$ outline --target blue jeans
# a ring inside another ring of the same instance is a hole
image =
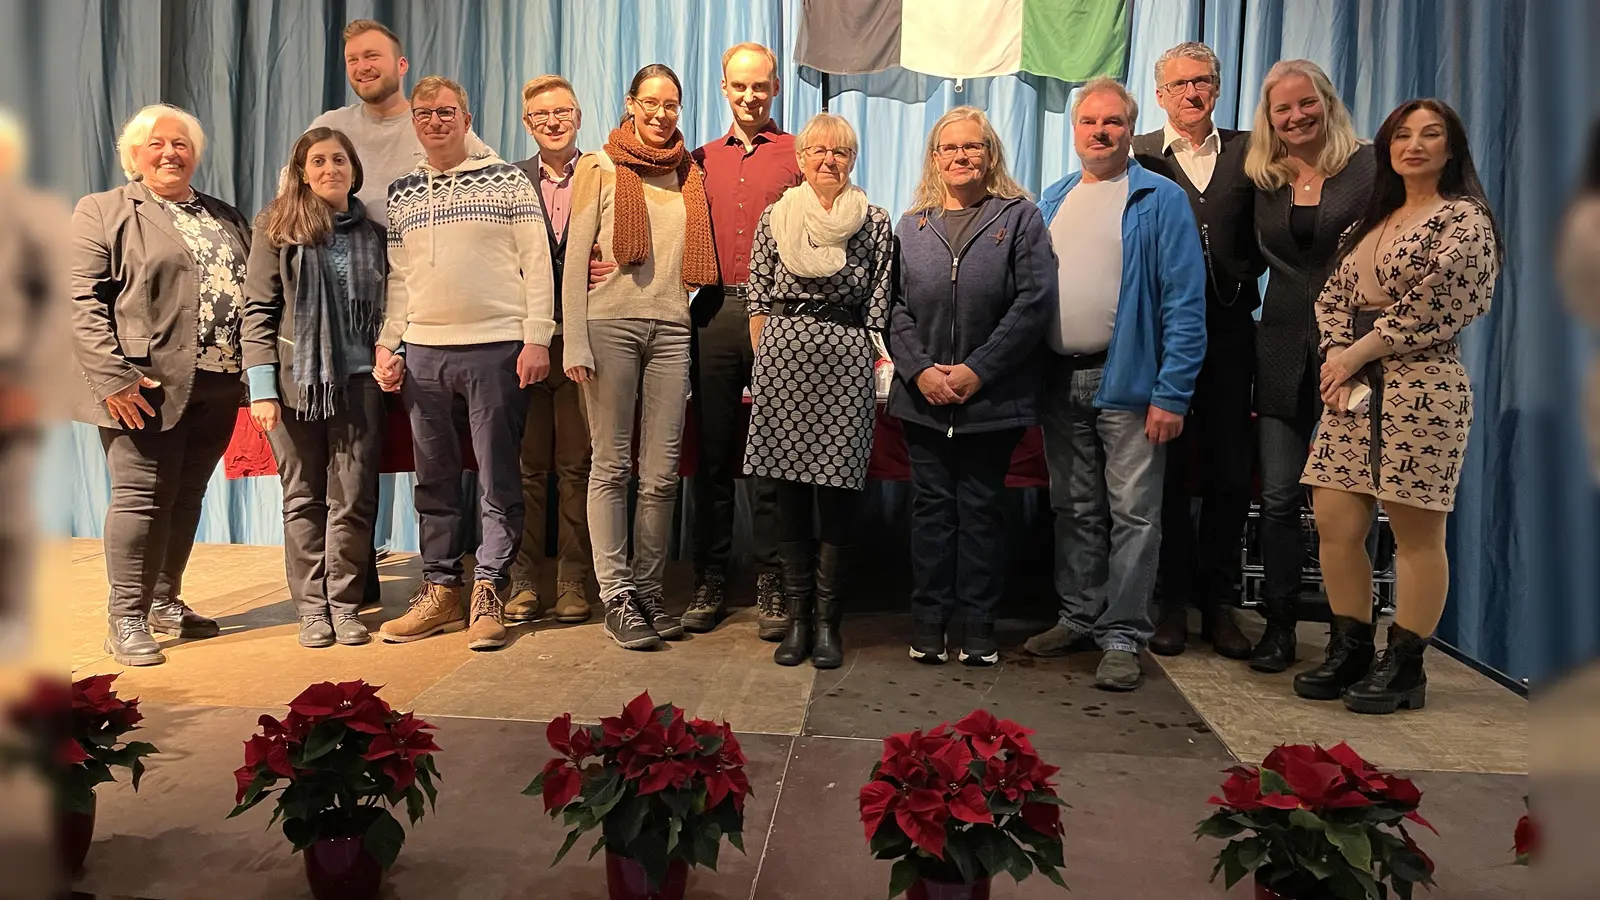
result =
[[[1150,609],[1158,568],[1166,446],[1151,444],[1145,436],[1145,411],[1099,410],[1093,403],[1102,379],[1102,369],[1076,367],[1067,359],[1054,359],[1048,366],[1042,420],[1052,508],[1055,514],[1055,586],[1062,603],[1061,623],[1075,632],[1092,636],[1102,649],[1138,652],[1155,632]]]

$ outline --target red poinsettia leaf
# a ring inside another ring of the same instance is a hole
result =
[[[1259,802],[1261,806],[1277,809],[1288,810],[1308,808],[1306,803],[1293,795],[1275,794],[1268,794],[1263,796]]]
[[[870,841],[876,833],[881,822],[897,803],[900,792],[892,785],[886,782],[874,780],[862,787],[859,794],[859,806],[866,837]]]
[[[959,820],[977,824],[993,824],[994,820],[982,790],[975,784],[967,784],[948,802],[948,811],[950,816]]]
[[[1438,830],[1433,826],[1417,812],[1413,810],[1407,813],[1405,818],[1427,828],[1438,836]]]
[[[323,682],[309,686],[290,702],[290,710],[313,720],[332,716],[344,703],[344,695],[337,685],[330,682]]]
[[[61,740],[57,747],[55,758],[56,764],[62,766],[72,766],[88,761],[91,757],[78,740],[67,737]]]
[[[1341,742],[1331,748],[1327,748],[1324,752],[1335,761],[1349,769],[1357,778],[1364,778],[1374,771],[1371,765],[1345,742]]]
[[[734,799],[735,810],[742,814],[746,798],[750,795],[751,790],[747,774],[741,769],[733,769],[726,772],[731,783],[731,795]]]
[[[401,756],[394,756],[384,762],[383,770],[394,782],[393,792],[403,792],[409,789],[415,782],[416,768],[413,762]]]
[[[628,703],[624,710],[623,719],[630,728],[640,729],[658,721],[655,712],[656,708],[647,691]]]
[[[1011,720],[1002,719],[999,723],[1000,731],[1011,741],[1013,748],[1023,752],[1032,753],[1033,749],[1029,736],[1036,732]]]
[[[242,803],[256,777],[256,772],[254,767],[247,765],[235,770],[234,775],[236,782],[236,805]]]
[[[1058,836],[1062,831],[1060,815],[1060,808],[1054,804],[1044,803],[1030,803],[1023,805],[1020,814],[1025,824],[1033,830],[1049,836]]]
[[[1289,785],[1292,792],[1311,808],[1323,806],[1331,794],[1344,786],[1347,777],[1344,768],[1339,764],[1317,761],[1312,754],[1284,754],[1280,761],[1281,768],[1275,769]]]
[[[363,759],[373,761],[397,755],[397,746],[394,738],[387,734],[381,734],[374,737],[368,746],[367,752],[363,755]]]
[[[572,718],[570,713],[565,713],[550,722],[547,728],[547,740],[550,746],[557,752],[570,758],[573,754]]]
[[[1411,780],[1394,776],[1384,775],[1381,779],[1383,786],[1382,794],[1388,799],[1404,805],[1413,806],[1420,804],[1422,795],[1420,791]]]
[[[563,808],[576,798],[581,790],[582,774],[565,759],[554,759],[545,765],[542,792],[545,811],[551,813]]]
[[[1374,805],[1375,801],[1360,790],[1353,788],[1346,788],[1328,795],[1321,805],[1333,809],[1356,808]]]
[[[968,765],[974,758],[973,752],[966,742],[957,740],[948,742],[931,755],[930,759],[943,785],[959,784],[969,777]]]
[[[884,739],[884,751],[880,761],[886,764],[895,759],[902,759],[921,755],[920,749],[923,736],[919,730],[908,733],[898,734],[892,734]]]
[[[1538,851],[1540,834],[1536,824],[1530,815],[1524,814],[1516,824],[1514,835],[1514,851],[1518,857],[1533,858]]]
[[[897,822],[914,844],[936,858],[944,859],[945,824],[949,816],[948,807],[942,795],[934,790],[918,789],[909,792],[902,802],[897,805],[894,811]]]

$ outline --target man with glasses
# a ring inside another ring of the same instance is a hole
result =
[[[386,391],[401,390],[412,429],[424,581],[404,617],[383,624],[379,636],[387,642],[408,642],[467,626],[469,650],[494,649],[506,643],[501,597],[522,538],[524,512],[520,460],[530,385],[544,381],[550,372],[548,348],[555,330],[550,252],[538,191],[521,171],[494,156],[471,157],[466,138],[472,119],[465,90],[450,79],[434,76],[422,79],[412,92],[412,118],[426,161],[390,186],[388,243],[390,271],[385,322],[380,335],[374,374]],[[468,618],[461,608],[464,500],[461,494],[462,456],[454,413],[464,407],[478,469],[482,540],[476,551]],[[403,340],[409,349],[404,359],[392,353]]]
[[[1161,616],[1149,649],[1163,655],[1177,655],[1185,649],[1190,604],[1202,610],[1202,635],[1222,657],[1248,659],[1253,648],[1236,623],[1232,608],[1240,594],[1243,536],[1251,498],[1253,432],[1252,387],[1255,365],[1255,310],[1260,304],[1257,280],[1265,269],[1254,234],[1254,186],[1243,170],[1251,133],[1217,128],[1212,121],[1221,83],[1217,56],[1204,43],[1187,42],[1168,50],[1156,61],[1157,97],[1168,118],[1162,130],[1135,137],[1132,150],[1141,164],[1184,187],[1198,225],[1206,266],[1206,309],[1207,353],[1195,387],[1187,425],[1169,451],[1162,512],[1162,547],[1157,594]],[[1198,487],[1201,506],[1198,524],[1191,512],[1191,459],[1201,464]]]
[[[575,167],[580,154],[576,141],[583,116],[571,84],[558,75],[541,75],[523,87],[524,125],[539,147],[537,155],[515,164],[537,188],[552,262],[556,332],[550,343],[550,374],[533,385],[521,455],[522,487],[525,509],[522,545],[512,570],[513,588],[504,613],[508,625],[532,621],[542,614],[538,592],[539,564],[546,548],[548,477],[553,468],[558,480],[558,560],[552,616],[560,623],[583,623],[591,616],[586,584],[593,567],[587,512],[588,481],[591,464],[591,446],[580,387],[566,376],[562,360],[561,311],[562,276]]]

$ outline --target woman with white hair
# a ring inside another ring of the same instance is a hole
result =
[[[751,391],[752,407],[744,460],[746,474],[775,479],[780,533],[779,549],[787,616],[786,632],[773,657],[778,665],[795,666],[810,657],[816,669],[838,668],[844,659],[839,631],[860,493],[864,488],[874,435],[876,396],[873,373],[877,355],[868,332],[883,333],[888,323],[893,252],[892,226],[886,210],[868,204],[865,193],[849,181],[858,149],[856,132],[844,118],[824,113],[815,116],[797,136],[796,153],[804,182],[788,189],[762,216],[752,246],[748,295],[751,336],[755,349]],[[813,519],[820,519],[820,544],[815,539]]]
[[[1256,185],[1255,224],[1258,241],[1271,273],[1256,334],[1255,402],[1261,477],[1261,549],[1264,574],[1262,601],[1267,627],[1249,662],[1255,671],[1283,673],[1296,661],[1296,609],[1307,548],[1302,521],[1306,489],[1299,483],[1320,411],[1318,380],[1321,365],[1314,305],[1335,264],[1341,234],[1360,217],[1373,186],[1375,159],[1373,147],[1360,143],[1347,110],[1324,71],[1309,60],[1283,60],[1271,67],[1263,83],[1244,169]]]
[[[151,631],[191,638],[216,636],[218,623],[194,612],[181,599],[181,580],[193,547],[206,486],[230,439],[244,395],[240,341],[246,262],[251,241],[249,224],[237,208],[192,188],[191,181],[203,157],[206,138],[199,122],[186,111],[162,103],[139,110],[122,129],[117,146],[127,185],[84,197],[74,211],[70,278],[74,343],[85,384],[75,416],[98,427],[110,471],[111,497],[103,535],[110,589],[107,651],[120,665],[156,665],[165,659]]]

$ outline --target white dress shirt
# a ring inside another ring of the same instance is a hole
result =
[[[1214,126],[1197,150],[1188,137],[1176,130],[1170,122],[1164,126],[1164,136],[1163,151],[1171,148],[1178,163],[1188,178],[1201,193],[1205,192],[1214,173],[1217,157],[1220,152],[1220,134]]]

